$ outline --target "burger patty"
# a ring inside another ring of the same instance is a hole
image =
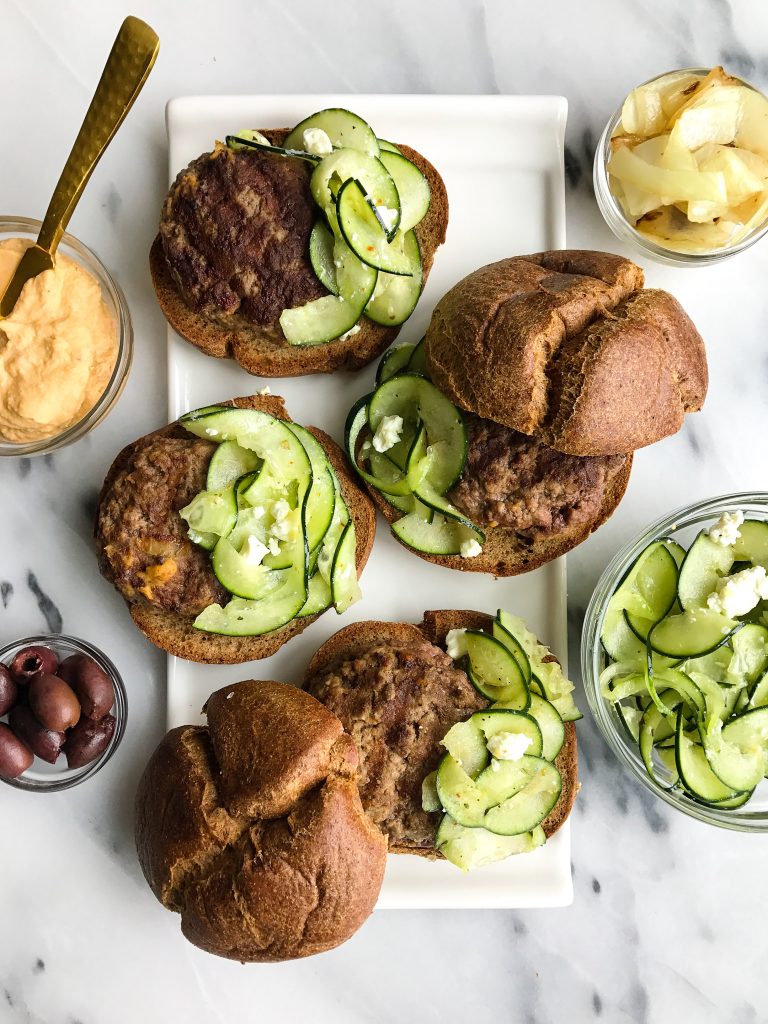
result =
[[[204,440],[153,435],[138,442],[129,449],[102,495],[97,516],[96,533],[102,571],[129,602],[144,601],[162,610],[182,616],[194,617],[210,604],[225,602],[229,596],[213,574],[208,553],[188,540],[185,523],[177,513],[205,488],[207,468],[216,445]]]
[[[301,305],[327,293],[314,274],[308,255],[309,239],[316,213],[309,187],[311,170],[305,162],[258,151],[234,151],[219,144],[212,153],[203,154],[178,175],[164,203],[160,225],[160,236],[167,266],[185,302],[194,309],[217,318],[237,313],[254,324],[262,326],[276,322],[284,309]]]
[[[360,756],[360,792],[363,805],[370,818],[387,834],[391,845],[428,848],[434,845],[438,817],[422,810],[422,780],[435,769],[444,751],[439,744],[451,726],[488,704],[445,652],[426,641],[403,646],[381,645],[315,676],[307,685],[307,690],[333,712],[355,740]]]
[[[559,452],[533,438],[490,420],[466,414],[469,441],[466,465],[461,478],[449,496],[456,506],[474,521],[484,525],[511,528],[530,541],[544,539],[572,527],[595,520],[600,512],[607,486],[625,462],[626,456],[579,457]]]

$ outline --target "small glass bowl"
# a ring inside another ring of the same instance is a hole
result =
[[[18,457],[48,454],[80,439],[102,421],[111,410],[121,395],[131,366],[133,351],[133,333],[130,313],[122,291],[94,252],[69,233],[65,233],[57,250],[80,264],[100,283],[103,298],[116,323],[118,346],[116,363],[106,389],[93,407],[82,419],[59,434],[33,442],[11,442],[0,439],[0,456]],[[0,239],[17,238],[36,240],[42,223],[35,219],[0,215]]]
[[[687,253],[674,250],[658,245],[640,232],[628,221],[620,203],[611,190],[607,167],[611,154],[611,138],[621,119],[623,102],[608,122],[600,138],[595,154],[593,169],[593,185],[598,206],[606,222],[616,237],[633,245],[644,254],[659,262],[680,267],[707,266],[724,260],[750,247],[768,231],[768,220],[754,229],[737,244],[707,251]],[[705,77],[711,69],[707,68],[685,68],[678,71],[668,71],[641,84],[646,86],[676,73],[689,73]],[[737,76],[733,76],[741,83],[754,91],[759,92],[755,87]]]
[[[116,721],[114,733],[108,746],[96,759],[80,768],[68,769],[63,754],[53,766],[36,757],[31,767],[22,775],[15,779],[0,778],[0,781],[17,788],[34,792],[57,792],[73,788],[95,775],[109,761],[122,740],[127,720],[127,697],[122,679],[116,667],[105,654],[84,640],[62,634],[49,634],[24,638],[0,648],[0,662],[8,666],[17,652],[28,646],[39,645],[51,648],[61,661],[72,654],[83,654],[93,659],[108,675],[114,687],[115,702],[111,712]]]
[[[747,518],[768,519],[768,492],[743,492],[717,497],[682,508],[658,520],[618,552],[601,575],[587,610],[583,627],[581,647],[582,678],[589,706],[600,730],[619,761],[649,790],[672,807],[702,822],[742,832],[768,832],[768,780],[761,783],[750,800],[741,808],[728,810],[697,803],[677,790],[665,788],[650,777],[641,758],[638,745],[631,741],[615,708],[600,692],[599,675],[608,662],[599,637],[609,601],[618,584],[642,550],[650,543],[661,538],[671,538],[687,549],[699,531],[716,520],[726,511],[742,510]],[[673,779],[661,766],[658,770],[659,777],[671,784]]]

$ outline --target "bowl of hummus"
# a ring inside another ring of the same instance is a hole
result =
[[[132,325],[123,293],[96,255],[75,237],[65,233],[57,251],[55,267],[27,282],[10,316],[0,320],[0,456],[27,456],[50,453],[81,438],[100,422],[117,402],[126,381],[132,358]],[[0,288],[11,277],[25,249],[36,240],[41,222],[23,217],[0,217]]]

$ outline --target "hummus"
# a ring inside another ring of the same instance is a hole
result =
[[[0,321],[0,438],[17,443],[33,442],[57,435],[82,419],[95,405],[107,387],[116,363],[118,344],[115,320],[103,299],[99,282],[79,264],[62,254],[57,254],[55,269],[40,274],[26,283],[10,316]],[[29,242],[21,239],[8,239],[0,242],[0,288],[5,288]]]

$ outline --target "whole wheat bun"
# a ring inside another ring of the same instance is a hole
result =
[[[231,318],[231,326],[226,326],[189,307],[183,299],[168,270],[159,235],[150,249],[150,271],[160,307],[169,323],[177,333],[208,355],[220,358],[233,358],[249,373],[266,377],[284,377],[333,372],[338,369],[355,370],[367,364],[384,352],[399,334],[400,327],[383,327],[364,317],[359,320],[360,331],[351,337],[315,346],[297,347],[286,343],[279,321],[261,328],[236,315]],[[421,252],[423,279],[426,283],[437,249],[445,240],[448,218],[448,198],[444,183],[439,173],[427,159],[409,146],[398,144],[402,154],[422,171],[429,183],[431,195],[429,210],[423,220],[414,228]],[[289,129],[263,130],[274,145],[281,145],[289,133]]]
[[[487,614],[469,610],[427,610],[420,624],[367,621],[355,623],[343,628],[327,640],[314,655],[306,669],[304,681],[305,686],[317,677],[343,663],[359,658],[372,649],[383,644],[394,646],[408,645],[424,639],[445,650],[446,634],[455,628],[490,629],[493,619]],[[547,837],[554,835],[570,814],[578,789],[578,762],[576,732],[573,723],[566,723],[564,744],[555,762],[562,778],[562,792],[557,804],[542,824]],[[432,859],[441,859],[442,855],[433,847],[404,843],[400,845],[390,844],[390,852],[414,854]],[[436,833],[438,820],[436,815],[435,828]]]
[[[242,962],[273,962],[309,956],[335,947],[351,937],[373,910],[381,887],[386,860],[386,841],[363,812],[356,783],[357,752],[338,719],[305,692],[280,682],[250,680],[227,686],[211,695],[207,703],[208,726],[181,726],[168,733],[150,758],[139,784],[135,805],[135,839],[142,871],[156,897],[168,909],[181,914],[181,931],[189,941],[207,952]]]
[[[425,338],[426,367],[435,385],[459,407],[537,438],[559,451],[578,456],[626,454],[679,431],[686,412],[700,410],[707,392],[708,374],[703,340],[678,302],[665,291],[643,289],[643,271],[626,258],[607,253],[579,250],[563,250],[511,258],[480,268],[456,284],[437,304]]]
[[[192,621],[158,608],[140,598],[126,602],[135,624],[153,644],[170,654],[190,661],[212,664],[235,664],[269,657],[316,620],[318,615],[295,619],[279,629],[261,636],[237,637],[207,633],[194,628]],[[359,578],[369,557],[375,534],[376,516],[373,504],[350,470],[343,452],[329,436],[317,428],[310,427],[311,432],[323,446],[335,472],[356,531],[356,565]],[[278,418],[290,419],[282,397],[257,395],[232,399],[219,404],[243,408],[258,409]],[[98,521],[101,504],[109,492],[113,480],[131,460],[135,446],[143,442],[143,438],[122,450],[110,467],[100,494],[96,516],[96,539],[99,546]],[[147,436],[190,437],[188,433],[176,422]],[[102,573],[109,579],[104,560],[99,559]]]

